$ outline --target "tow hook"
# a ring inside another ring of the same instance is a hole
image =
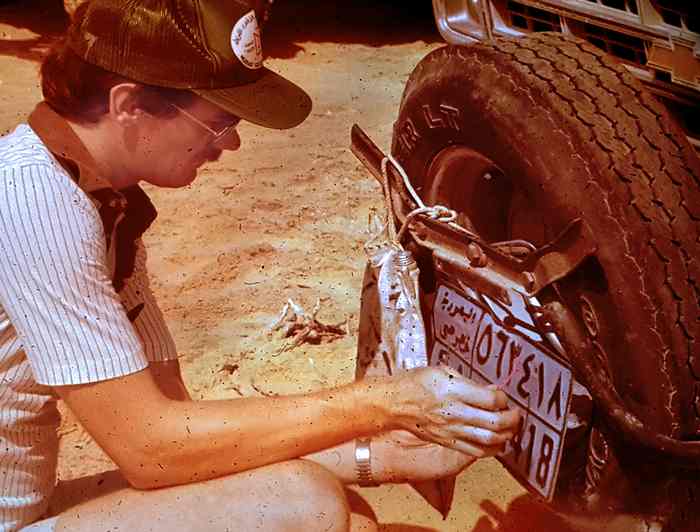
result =
[[[543,305],[542,310],[545,318],[552,326],[570,360],[576,378],[584,384],[593,398],[596,408],[604,417],[610,429],[610,434],[648,453],[666,466],[673,469],[700,469],[700,442],[679,440],[652,430],[640,419],[626,407],[616,390],[608,371],[597,354],[594,346],[575,314],[559,301]]]

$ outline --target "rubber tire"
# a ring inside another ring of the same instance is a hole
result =
[[[526,195],[535,215],[543,217],[549,239],[575,218],[582,217],[595,232],[598,248],[596,259],[604,284],[593,289],[604,320],[606,348],[616,389],[629,408],[650,427],[677,438],[696,438],[700,433],[697,404],[700,383],[700,162],[684,134],[660,103],[643,89],[638,81],[613,59],[586,42],[556,33],[537,33],[521,39],[503,39],[461,47],[449,46],[432,52],[421,61],[408,79],[394,131],[392,153],[407,171],[417,191],[429,189],[426,177],[436,155],[449,146],[467,146],[494,161],[510,181],[503,188],[516,187]]]

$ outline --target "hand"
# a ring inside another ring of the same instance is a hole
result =
[[[429,367],[403,372],[392,379],[395,389],[391,397],[396,428],[407,430],[421,438],[475,457],[492,456],[502,452],[504,445],[517,431],[520,415],[517,410],[507,408],[506,397],[503,392],[494,388],[477,385],[448,367]]]
[[[475,461],[476,457],[433,443],[424,441],[407,431],[397,430],[377,435],[372,438],[373,460],[380,468],[375,477],[383,482],[415,482],[442,478],[458,474]]]

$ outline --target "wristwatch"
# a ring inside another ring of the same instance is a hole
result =
[[[364,487],[380,485],[373,479],[371,464],[371,455],[370,438],[359,438],[355,440],[355,454],[356,470],[358,485]]]

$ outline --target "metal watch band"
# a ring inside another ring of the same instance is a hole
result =
[[[355,454],[356,470],[358,485],[363,487],[370,486],[378,486],[373,477],[371,465],[371,455],[370,438],[359,438],[355,440]]]

